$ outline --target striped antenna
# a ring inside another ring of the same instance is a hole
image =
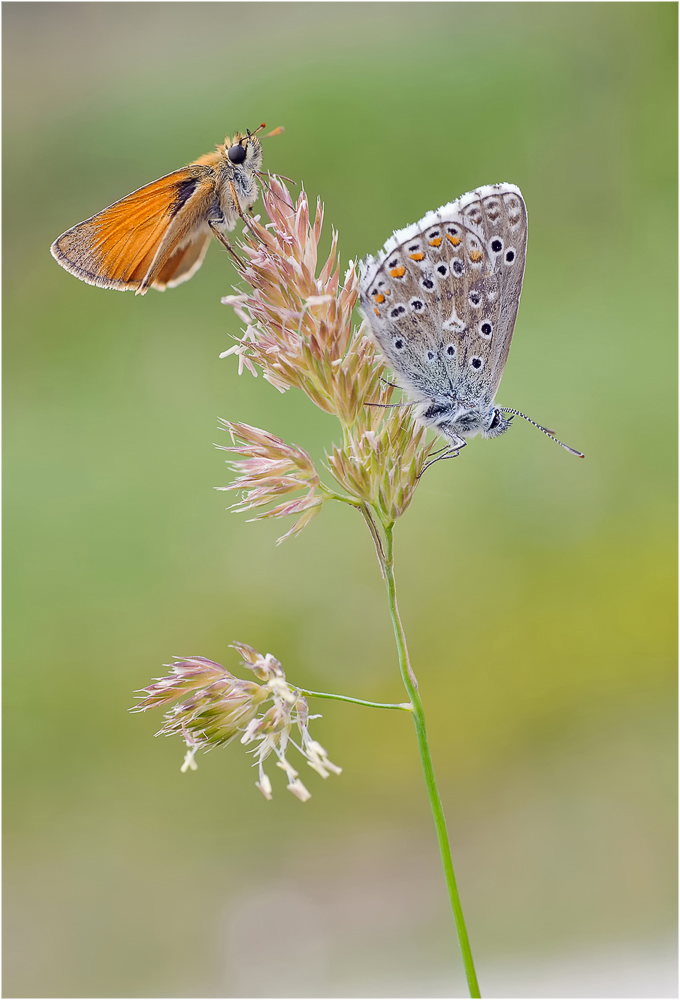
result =
[[[566,450],[577,457],[583,458],[586,456],[579,451],[570,447],[557,439],[553,432],[536,422],[520,411],[512,408],[504,407],[499,407],[500,411],[518,415],[540,430],[546,435]]]

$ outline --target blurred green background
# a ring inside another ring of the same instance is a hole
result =
[[[181,743],[152,739],[161,717],[127,715],[132,695],[176,655],[203,654],[236,669],[235,638],[277,655],[295,683],[383,700],[403,699],[382,586],[367,533],[351,509],[329,509],[298,539],[275,548],[280,524],[252,524],[224,510],[227,472],[213,445],[217,415],[262,426],[322,457],[337,429],[303,397],[236,373],[235,359],[217,360],[240,325],[220,300],[237,282],[228,257],[215,245],[191,283],[140,299],[87,286],[57,267],[47,249],[56,235],[134,189],[207,151],[238,127],[285,124],[285,135],[265,142],[265,166],[303,181],[339,232],[342,260],[376,251],[390,233],[481,183],[519,183],[529,206],[530,237],[523,301],[499,401],[530,413],[588,456],[579,463],[523,422],[498,441],[475,440],[458,461],[431,469],[398,529],[398,578],[403,616],[430,723],[432,745],[483,993],[487,996],[673,996],[675,903],[676,61],[677,6],[670,3],[124,3],[4,3],[5,677],[5,997],[462,996],[465,990],[409,718],[326,702],[315,733],[345,772],[325,783],[310,774],[311,801],[304,806],[285,791],[282,775],[268,804],[239,745],[200,758],[197,774],[180,775]]]

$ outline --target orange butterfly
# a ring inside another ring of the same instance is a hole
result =
[[[262,164],[262,147],[255,134],[265,128],[263,123],[254,132],[238,133],[192,163],[141,188],[62,234],[51,246],[51,253],[62,267],[85,282],[101,287],[120,290],[132,290],[144,296],[150,287],[165,290],[191,278],[202,264],[212,234],[241,263],[223,233],[234,229],[239,217],[247,224],[244,213],[255,201],[258,194],[257,178]],[[268,135],[278,134],[284,130],[280,126]]]

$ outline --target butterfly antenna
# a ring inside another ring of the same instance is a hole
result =
[[[266,123],[261,123],[255,130],[251,132],[251,130],[247,129],[247,138],[251,138],[259,132],[266,127]],[[273,131],[276,133],[276,130]]]
[[[577,457],[584,458],[584,454],[577,450],[572,448],[561,441],[548,429],[534,421],[522,412],[512,408],[504,407],[498,407],[501,411],[513,414],[521,417],[540,430],[546,435],[566,450]]]

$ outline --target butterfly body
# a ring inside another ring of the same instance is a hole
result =
[[[405,391],[415,404],[418,421],[436,429],[455,450],[465,445],[465,439],[480,433],[487,438],[504,433],[511,425],[494,402],[508,355],[521,293],[527,242],[527,214],[520,190],[512,184],[498,184],[480,188],[427,215],[416,224],[394,233],[377,258],[370,257],[362,264],[360,291],[362,308],[374,337]]]
[[[60,265],[80,279],[96,286],[145,294],[150,287],[162,290],[188,280],[201,265],[213,234],[227,244],[223,234],[234,229],[239,218],[256,200],[258,193],[257,177],[262,165],[262,146],[254,135],[237,133],[232,141],[227,137],[224,144],[185,167],[148,184],[62,234],[51,247],[51,252]]]

